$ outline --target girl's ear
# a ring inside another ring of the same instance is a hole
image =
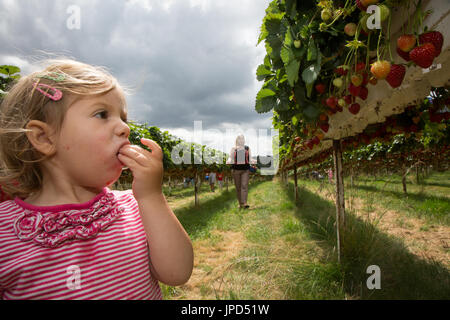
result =
[[[36,150],[46,156],[50,156],[54,154],[56,149],[54,137],[52,129],[49,125],[44,122],[36,120],[31,120],[26,126],[27,131],[26,134],[30,142]]]

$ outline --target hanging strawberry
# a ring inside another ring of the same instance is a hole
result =
[[[436,52],[435,53],[435,57],[439,56],[440,55],[444,39],[443,38],[443,34],[438,31],[431,31],[423,33],[419,36],[419,40],[420,44],[429,43],[433,44],[435,48]]]
[[[409,52],[409,56],[410,58],[414,63],[422,68],[428,68],[431,66],[436,55],[436,51],[435,46],[431,43],[428,42],[421,45],[415,48]]]
[[[396,64],[391,64],[391,69],[389,73],[386,78],[386,81],[389,83],[392,88],[396,88],[400,86],[404,78],[406,71],[406,70],[405,66]]]

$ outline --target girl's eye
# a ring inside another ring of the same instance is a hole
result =
[[[107,111],[103,111],[98,113],[94,116],[102,119],[106,119],[108,114]]]

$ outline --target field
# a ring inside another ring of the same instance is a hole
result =
[[[295,203],[293,183],[290,178],[287,184],[277,179],[261,181],[251,180],[249,195],[250,210],[238,209],[234,188],[230,185],[229,190],[210,192],[208,186],[203,184],[200,194],[200,207],[194,207],[193,187],[184,189],[180,186],[166,193],[168,201],[193,241],[195,256],[195,267],[191,278],[185,285],[178,287],[163,286],[164,299],[411,299],[450,299],[450,171],[442,173],[433,173],[417,185],[412,178],[408,182],[408,196],[403,194],[401,180],[399,176],[369,177],[358,177],[352,184],[345,180],[346,204],[346,227],[343,233],[342,256],[341,265],[337,262],[335,226],[334,185],[326,181],[299,180],[299,200]],[[369,275],[366,268],[371,265],[379,266],[381,274],[381,289],[369,290],[366,284]]]

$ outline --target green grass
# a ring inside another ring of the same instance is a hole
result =
[[[357,180],[352,189],[349,182],[346,179],[346,194],[364,198],[381,205],[386,209],[400,211],[405,213],[410,216],[417,217],[423,219],[429,223],[435,223],[450,226],[450,182],[450,170],[442,173],[434,173],[419,184],[409,182],[407,185],[407,196],[403,193],[401,181],[401,177],[396,175],[379,179],[367,178]]]
[[[333,202],[323,198],[316,192],[319,187],[318,182],[300,181],[299,202],[295,203],[292,182],[285,186],[276,181],[251,182],[249,193],[250,210],[238,209],[234,187],[227,191],[212,193],[202,191],[200,195],[200,207],[196,208],[191,204],[186,204],[174,210],[194,243],[200,241],[211,250],[224,245],[224,238],[216,232],[239,232],[244,236],[238,254],[224,266],[205,263],[198,266],[204,273],[215,276],[216,282],[206,281],[199,284],[199,293],[206,299],[446,299],[450,299],[450,274],[448,269],[436,262],[422,259],[410,253],[401,240],[384,233],[377,228],[377,219],[361,219],[352,210],[347,210],[345,231],[343,235],[342,263],[337,263],[335,221],[335,207]],[[401,214],[416,216],[409,207],[422,208],[418,216],[444,224],[448,222],[448,212],[436,214],[446,203],[447,174],[437,174],[424,181],[437,189],[431,194],[419,185],[409,188],[410,194],[406,200],[399,194],[396,186],[380,188],[379,185],[391,185],[384,182],[364,183],[358,182],[352,195],[366,199],[369,203],[364,210],[371,213],[380,205],[398,209]],[[381,290],[368,290],[365,282],[369,276],[366,272],[368,265],[378,265],[381,269]],[[182,299],[190,296],[186,287],[174,288],[163,285],[164,297]],[[173,191],[171,198],[183,193],[181,198],[191,193],[187,190]],[[425,222],[423,228],[431,228]]]

